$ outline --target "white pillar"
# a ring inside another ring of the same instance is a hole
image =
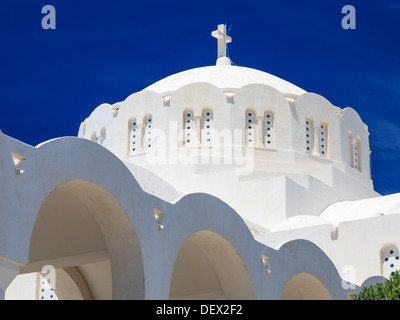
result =
[[[262,148],[264,147],[263,138],[263,117],[257,117],[257,142],[256,147]]]

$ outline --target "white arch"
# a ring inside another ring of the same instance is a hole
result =
[[[282,300],[332,300],[332,297],[325,285],[317,278],[311,274],[306,272],[302,272],[293,276],[286,284],[281,297]]]
[[[231,286],[236,286],[241,281],[253,288],[246,290],[247,294],[243,298],[251,297],[250,291],[253,291],[253,299],[262,299],[264,294],[265,271],[261,255],[261,244],[255,241],[248,228],[238,214],[223,202],[210,195],[197,193],[185,196],[172,206],[168,207],[163,218],[163,230],[159,233],[163,250],[159,251],[156,261],[163,261],[163,268],[152,271],[152,277],[157,285],[157,291],[152,292],[153,296],[149,299],[169,299],[171,283],[173,279],[174,267],[179,258],[180,253],[189,257],[190,247],[204,258],[198,257],[200,262],[206,265],[211,266],[221,283],[221,287],[232,293],[232,290],[228,289],[228,279],[232,279],[232,274],[221,275],[224,269],[222,265],[226,262],[233,262],[233,266],[227,266],[226,270],[232,270],[234,274],[249,274],[242,279],[232,282]],[[217,248],[228,250],[229,256],[221,255],[226,258],[211,257],[213,250],[213,245]],[[231,298],[232,294],[228,294],[225,298]]]
[[[179,252],[175,262],[170,287],[170,299],[253,299],[254,295],[252,285],[246,269],[239,255],[227,239],[217,233],[207,230],[201,230],[190,236],[185,242]]]
[[[113,269],[113,299],[144,299],[145,291],[141,238],[147,238],[157,232],[150,215],[145,213],[153,209],[158,200],[144,192],[124,164],[108,150],[88,140],[76,138],[60,138],[40,145],[36,148],[24,146],[24,155],[30,159],[30,164],[24,174],[24,183],[13,186],[14,197],[21,197],[24,201],[13,201],[4,206],[5,214],[2,225],[13,233],[13,237],[7,236],[2,243],[2,255],[21,268],[29,263],[31,236],[34,232],[34,227],[42,207],[46,200],[51,201],[53,196],[59,197],[67,202],[68,194],[76,203],[81,202],[93,215],[104,239]],[[12,180],[17,178],[14,173],[14,177],[10,177],[10,185],[14,185]],[[127,241],[123,246],[119,245],[119,241]],[[11,158],[9,166],[13,166]],[[138,229],[141,235],[137,233]]]

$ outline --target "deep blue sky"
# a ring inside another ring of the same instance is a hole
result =
[[[280,77],[308,91],[320,94],[339,107],[353,107],[369,127],[370,134],[372,176],[376,190],[382,194],[400,192],[400,68],[400,0],[370,1],[315,0],[247,1],[119,1],[50,0],[46,1],[26,0],[0,0],[0,128],[5,134],[32,145],[60,136],[76,136],[80,124],[99,104],[123,101],[126,97],[171,74],[192,68],[216,64],[216,40],[209,34],[227,20],[233,42],[228,46],[230,58],[238,65],[258,69]],[[343,5],[352,4],[356,9],[356,30],[344,30],[341,26]],[[41,26],[43,6],[48,4],[56,8],[56,30],[44,30]]]

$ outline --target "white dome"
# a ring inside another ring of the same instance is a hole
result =
[[[342,222],[369,218],[384,215],[396,214],[400,212],[400,193],[383,196],[377,196],[377,197],[351,201],[345,201],[337,202],[329,206],[321,213],[320,217],[330,221],[333,224],[337,226]]]
[[[196,83],[208,83],[220,88],[240,88],[250,84],[262,84],[270,86],[285,94],[300,95],[306,93],[306,91],[284,80],[270,74],[255,69],[237,66],[231,66],[215,65],[217,66],[212,66],[196,68],[171,75],[155,83],[144,89],[145,90],[150,90],[159,93],[175,91],[186,85]]]

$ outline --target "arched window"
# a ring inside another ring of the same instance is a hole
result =
[[[106,137],[106,127],[104,126],[101,128],[99,141],[100,145],[104,146],[105,145]]]
[[[361,140],[359,136],[356,136],[358,137],[354,140],[353,145],[354,153],[353,151],[354,167],[356,170],[361,171]]]
[[[361,171],[361,139],[358,135],[355,139],[351,131],[349,131],[349,135],[350,155],[350,164],[351,166],[359,171]]]
[[[358,160],[359,156],[359,152],[357,142],[357,140],[353,140],[353,167],[358,170],[359,166]]]
[[[144,123],[143,132],[143,149],[147,152],[152,150],[152,142],[153,144],[152,135],[152,116],[150,115],[148,116],[146,116],[143,123]]]
[[[328,132],[327,128],[328,126],[326,122],[324,121],[323,120],[320,124],[319,137],[319,146],[320,156],[326,158],[327,158],[328,152]]]
[[[353,134],[349,129],[348,134],[349,138],[350,154],[350,166],[353,167],[354,167],[354,148],[353,143],[354,145],[354,139]]]
[[[263,131],[264,141],[263,141],[265,148],[274,148],[274,114],[272,111],[268,111],[264,113],[263,126]]]
[[[254,110],[249,109],[247,110],[246,111],[245,123],[246,141],[246,146],[250,147],[254,147],[256,142],[256,125],[257,127],[256,120],[256,115]]]
[[[396,270],[400,270],[400,265],[399,252],[398,247],[392,244],[391,244],[384,246],[381,251],[381,272],[383,277],[389,278],[391,273]]]
[[[192,110],[188,110],[184,112],[183,124],[184,130],[184,145],[188,147],[193,146],[195,146],[197,141],[196,134],[196,126],[195,121],[194,114]]]
[[[306,153],[309,154],[313,154],[314,146],[314,132],[313,119],[310,117],[306,117],[305,124],[306,145]]]
[[[98,143],[98,139],[96,131],[94,131],[93,133],[92,131],[91,137],[91,141]]]
[[[129,122],[129,131],[128,154],[132,155],[137,154],[140,152],[140,131],[139,131],[136,118],[131,118]]]
[[[212,140],[213,118],[213,114],[212,110],[208,109],[205,109],[202,114],[201,123],[201,142],[203,146],[212,146]]]

